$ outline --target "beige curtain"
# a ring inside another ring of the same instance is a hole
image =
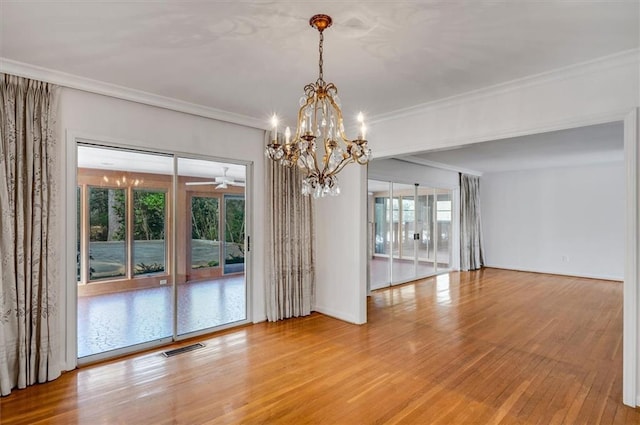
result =
[[[301,190],[302,174],[297,167],[287,168],[267,158],[266,162],[267,174],[267,227],[268,231],[267,250],[267,289],[267,317],[270,322],[288,318],[309,315],[315,300],[315,276],[313,206],[313,201],[310,196],[303,196]]]
[[[476,270],[481,268],[484,264],[484,258],[481,223],[480,198],[480,178],[476,176],[461,174],[460,179],[461,215],[461,224],[460,231],[461,241],[460,245],[461,251],[461,257],[460,262],[462,271]]]
[[[56,201],[60,196],[55,180],[59,173],[58,151],[54,135],[54,128],[57,87],[50,84],[0,73],[0,275],[1,279],[0,306],[0,393],[7,396],[15,386],[20,388],[54,379],[61,374],[58,356],[57,298],[55,288],[59,281],[57,266],[59,260],[58,253],[64,244],[54,238],[59,234],[55,215]]]

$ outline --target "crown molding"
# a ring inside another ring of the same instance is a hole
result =
[[[410,116],[489,98],[502,94],[519,90],[528,87],[540,85],[555,81],[574,78],[587,74],[604,71],[632,64],[640,65],[640,48],[636,48],[609,55],[592,60],[513,80],[444,98],[377,115],[369,120],[371,124],[376,124],[391,120]]]
[[[251,117],[201,105],[180,100],[122,86],[45,68],[0,57],[0,72],[43,81],[65,87],[125,100],[170,110],[258,129],[267,129],[266,124],[261,120]]]

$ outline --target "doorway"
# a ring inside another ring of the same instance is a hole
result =
[[[452,191],[448,189],[440,189],[431,187],[373,180],[371,178],[368,182],[369,228],[369,259],[370,279],[369,286],[372,290],[403,283],[450,270],[451,265],[452,207]]]

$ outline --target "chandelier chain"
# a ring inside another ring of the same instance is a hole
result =
[[[323,38],[323,33],[321,30],[319,37],[320,37],[319,46],[319,81],[324,81],[323,78],[323,44],[324,36]]]

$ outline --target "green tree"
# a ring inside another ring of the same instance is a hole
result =
[[[245,221],[245,202],[244,198],[234,197],[227,197],[225,200],[226,215],[225,213],[225,235],[226,241],[235,244],[244,256]]]
[[[124,227],[125,215],[125,194],[123,189],[113,189],[94,187],[89,187],[89,216],[91,229],[90,236],[90,241],[124,240],[125,231]]]
[[[142,190],[134,190],[133,196],[134,198],[134,240],[160,240],[164,239],[165,228],[166,192],[157,192]]]
[[[193,196],[191,205],[192,223],[192,239],[219,240],[219,235],[218,230],[219,212],[218,199],[205,197],[197,197]]]

